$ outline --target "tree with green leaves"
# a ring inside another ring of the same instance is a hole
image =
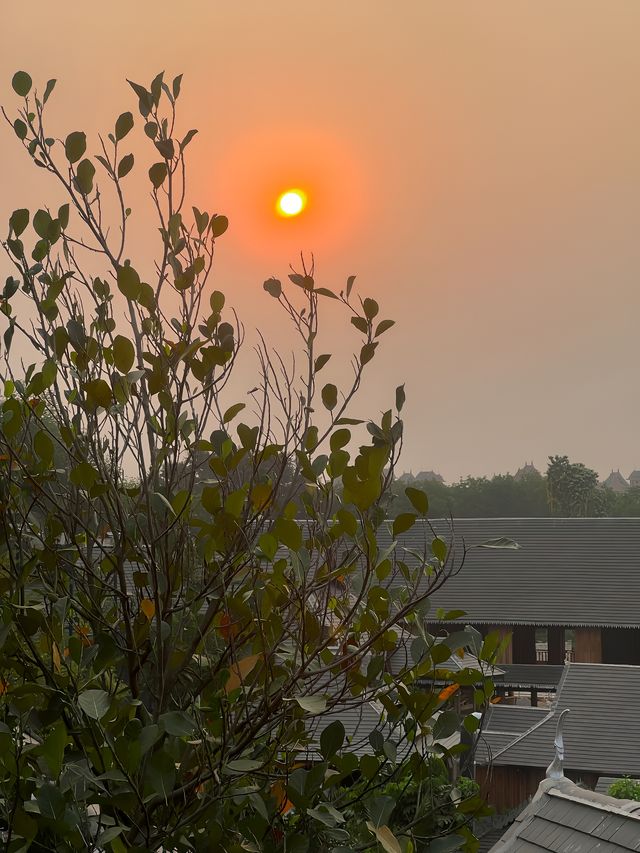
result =
[[[428,491],[430,510],[433,517],[475,518],[522,517],[547,517],[549,513],[546,482],[544,477],[536,472],[520,479],[508,474],[499,474],[492,477],[467,477],[451,485],[433,481],[424,481],[414,480],[412,484]],[[401,512],[411,508],[403,489],[397,492],[398,483],[393,488],[396,493],[392,496],[390,507],[393,512]]]
[[[608,794],[613,797],[620,799],[634,800],[640,802],[640,781],[627,777],[613,781],[608,790]]]
[[[140,118],[123,111],[96,149],[81,129],[58,141],[47,132],[47,109],[56,81],[37,92],[27,72],[12,78],[20,106],[4,113],[25,153],[63,203],[13,211],[2,245],[13,268],[1,294],[3,399],[0,408],[0,825],[5,850],[179,851],[432,850],[443,836],[445,849],[474,849],[469,819],[481,806],[477,796],[422,798],[420,810],[390,826],[365,820],[358,808],[393,780],[433,791],[433,762],[452,756],[442,743],[463,725],[472,733],[478,720],[455,714],[450,691],[434,686],[452,651],[471,644],[480,659],[493,657],[496,645],[470,631],[436,639],[427,630],[428,596],[452,570],[445,545],[422,521],[429,507],[423,491],[407,489],[411,508],[387,523],[382,506],[401,449],[403,387],[377,424],[353,420],[348,412],[391,321],[380,317],[376,301],[355,296],[354,276],[338,292],[317,284],[312,264],[263,285],[289,318],[299,345],[290,360],[259,338],[256,387],[245,400],[234,399],[232,378],[244,331],[222,293],[210,287],[215,251],[228,226],[226,216],[187,206],[186,154],[196,130],[180,131],[176,111],[182,78],[155,77],[148,88],[132,82]],[[135,257],[126,182],[135,168],[147,172],[158,247],[153,264]],[[333,366],[323,340],[339,333],[319,322],[329,299],[341,309],[355,338],[352,377],[346,387],[321,379]],[[365,757],[353,750],[344,724],[323,724],[324,714],[343,714],[375,701],[381,710]],[[450,676],[473,687],[476,708],[488,702],[492,683],[481,671]],[[406,555],[396,537],[418,523],[425,534],[423,554]],[[388,658],[409,643],[409,664],[392,672]],[[129,145],[135,129],[149,148],[146,159]],[[376,536],[389,524],[393,544],[382,552]]]
[[[563,517],[594,517],[606,515],[606,496],[604,492],[599,486],[597,473],[581,463],[571,463],[567,456],[550,456],[547,471],[547,486],[550,510],[552,515]]]

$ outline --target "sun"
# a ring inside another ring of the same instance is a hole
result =
[[[289,189],[282,193],[278,198],[276,205],[277,212],[280,216],[288,218],[297,216],[305,209],[307,202],[307,197],[305,192],[299,189]]]

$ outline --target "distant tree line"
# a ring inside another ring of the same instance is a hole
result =
[[[429,513],[431,517],[483,518],[487,517],[640,517],[640,488],[630,488],[621,494],[599,485],[597,473],[583,464],[571,462],[566,456],[550,456],[545,475],[533,471],[520,477],[509,474],[499,474],[492,477],[468,477],[450,485],[434,480],[412,479],[395,482],[389,509],[390,515],[411,510],[410,503],[404,492],[406,485],[416,486],[425,490],[429,497]]]

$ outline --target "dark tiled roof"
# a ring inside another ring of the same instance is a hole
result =
[[[564,722],[565,770],[595,773],[602,775],[625,774],[640,778],[640,667],[633,666],[573,663],[566,666],[565,675],[559,686],[554,708],[545,715],[543,709],[528,709],[539,713],[527,731],[518,733],[521,709],[505,706],[492,708],[483,727],[483,734],[478,744],[476,759],[478,763],[492,762],[496,765],[547,767],[554,757],[554,742],[557,714],[567,708],[571,710]],[[514,714],[512,728],[505,724],[506,714]],[[515,731],[506,743],[503,731]]]
[[[640,850],[640,814],[635,810],[640,810],[640,804],[613,798],[585,791],[565,778],[557,781],[545,780],[532,801],[516,819],[513,825],[491,849],[491,853],[627,853]]]
[[[496,679],[496,684],[518,688],[525,688],[532,687],[544,690],[555,690],[561,678],[564,669],[563,665],[533,664],[499,664],[504,676]]]
[[[543,720],[549,713],[548,709],[526,706],[510,706],[498,704],[490,706],[485,716],[483,727],[484,731],[508,733],[516,735],[525,733],[535,725]]]
[[[481,624],[521,624],[637,627],[640,622],[640,519],[599,518],[595,519],[462,519],[454,521],[453,534],[448,521],[431,521],[432,528],[449,543],[453,542],[453,563],[458,566],[466,546],[468,550],[462,570],[452,576],[431,598],[432,614],[437,608],[465,610],[468,615],[459,620]],[[410,564],[417,559],[413,552],[424,553],[433,536],[429,526],[418,523],[401,538],[395,554]],[[473,547],[505,536],[521,545],[519,550],[501,550]],[[382,547],[389,540],[386,535],[380,537]]]

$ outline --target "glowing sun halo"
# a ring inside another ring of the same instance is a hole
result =
[[[306,193],[299,189],[289,189],[281,194],[277,201],[276,207],[278,214],[284,217],[293,217],[299,215],[305,208],[307,201]]]

